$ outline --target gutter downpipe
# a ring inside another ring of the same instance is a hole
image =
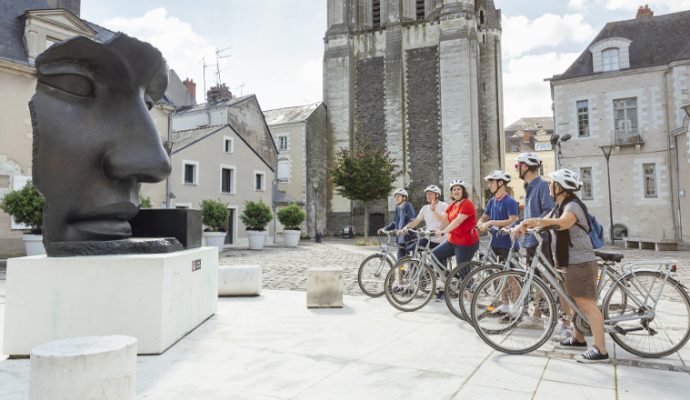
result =
[[[669,167],[669,171],[673,171],[674,162],[671,150],[671,137],[669,108],[668,77],[669,72],[671,72],[671,64],[669,64],[664,72],[664,101],[667,103],[665,113],[667,140],[667,146],[668,152],[667,152]],[[680,240],[679,235],[679,229],[678,225],[679,211],[676,207],[677,201],[676,202],[677,188],[674,188],[674,173],[669,174],[671,201],[671,212],[673,224],[674,240]],[[676,151],[675,169],[678,173],[677,147],[674,142],[675,153]]]

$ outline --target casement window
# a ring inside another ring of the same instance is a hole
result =
[[[255,191],[265,191],[266,187],[265,177],[265,173],[260,171],[255,171],[255,176],[254,185]]]
[[[602,69],[604,72],[609,71],[616,71],[620,69],[620,53],[618,48],[609,48],[602,51]]]
[[[646,198],[657,198],[657,184],[655,163],[643,163],[643,169],[644,189]]]
[[[223,146],[223,151],[226,153],[233,153],[234,149],[234,146],[233,139],[229,137],[224,137]]]
[[[581,100],[576,102],[577,113],[578,127],[578,137],[590,137],[589,124],[589,113],[588,100]]]
[[[619,99],[613,100],[614,116],[614,124],[616,144],[633,144],[641,142],[641,138],[639,136],[637,110],[637,98],[631,98]]]
[[[580,169],[580,176],[583,184],[582,189],[582,200],[592,200],[593,198],[592,172],[592,167],[584,167]]]
[[[198,175],[199,163],[195,161],[183,161],[183,184],[188,185],[198,185]]]
[[[221,166],[220,176],[221,182],[221,193],[228,194],[235,194],[235,167]]]

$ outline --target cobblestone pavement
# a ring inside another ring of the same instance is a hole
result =
[[[342,268],[344,272],[344,290],[346,294],[357,295],[363,295],[357,284],[357,271],[360,263],[367,256],[377,251],[378,247],[364,247],[355,245],[356,240],[329,240],[319,244],[302,240],[298,248],[290,248],[275,246],[267,247],[260,251],[254,251],[246,249],[235,249],[226,251],[221,254],[220,264],[260,264],[263,269],[263,288],[268,289],[276,289],[305,291],[306,270],[312,267],[335,267]],[[657,259],[670,259],[678,261],[678,268],[674,276],[686,285],[690,287],[690,251],[661,251],[629,249],[608,246],[601,249],[603,251],[618,252],[623,253],[625,257],[624,261]]]

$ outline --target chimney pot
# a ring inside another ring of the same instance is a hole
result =
[[[185,87],[192,97],[193,102],[196,103],[196,83],[191,79],[187,78],[182,82]]]
[[[645,6],[639,6],[636,16],[636,19],[647,17],[651,17],[655,15],[654,14],[653,11],[649,8],[648,4],[643,5]]]

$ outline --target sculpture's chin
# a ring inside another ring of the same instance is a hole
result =
[[[76,237],[81,238],[77,240],[115,240],[128,238],[132,235],[131,227],[128,221],[124,220],[87,220],[71,223],[70,227]]]

